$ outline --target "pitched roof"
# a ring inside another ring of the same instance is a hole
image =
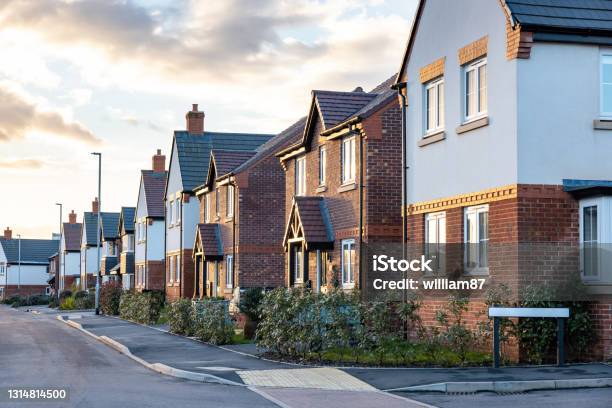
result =
[[[205,257],[216,257],[223,256],[222,240],[218,224],[214,223],[202,223],[197,225],[196,238],[196,248],[199,247],[198,242],[200,243],[203,253]]]
[[[230,150],[214,149],[212,152],[213,159],[215,164],[216,176],[219,177],[230,173],[247,160],[255,155],[256,151],[234,151]]]
[[[294,201],[285,234],[283,244],[286,245],[289,234],[289,229],[296,215],[299,219],[307,249],[311,244],[324,244],[334,242],[334,237],[329,214],[325,200],[323,197],[302,196],[294,197]]]
[[[588,31],[603,31],[612,32],[612,1],[606,0],[506,0],[505,2],[511,13],[514,20],[527,29],[534,28],[554,31],[561,30]]]
[[[124,231],[128,233],[134,232],[134,220],[136,208],[134,207],[122,207],[120,214],[120,221],[118,229],[119,236],[122,233],[121,228],[122,226]]]
[[[533,41],[543,40],[561,42],[592,43],[599,43],[612,44],[612,40],[601,41],[607,37],[612,37],[612,1],[608,0],[500,0],[506,16],[510,17],[513,24],[518,23],[526,29],[537,33],[533,37]],[[426,0],[419,0],[416,13],[410,31],[399,71],[394,82],[397,84],[402,82]],[[569,34],[580,34],[581,36],[567,35]]]
[[[119,236],[118,231],[119,221],[120,217],[120,213],[114,213],[102,212],[101,217],[101,221],[102,237],[106,240],[110,240],[115,239]]]
[[[70,223],[63,223],[63,234],[65,245],[66,251],[80,251],[80,243],[82,223],[76,223],[72,224]]]
[[[280,133],[269,140],[258,148],[256,154],[245,162],[236,168],[234,172],[237,173],[246,169],[258,162],[262,159],[276,152],[300,141],[303,133],[306,122],[306,117],[302,117]]]
[[[212,149],[234,150],[245,151],[254,150],[272,137],[274,135],[268,134],[232,133],[216,132],[205,132],[200,135],[196,135],[190,134],[186,131],[175,131],[174,135],[184,191],[191,191],[198,186],[203,185],[207,178],[207,174],[210,158],[210,153]]]
[[[156,172],[152,170],[142,170],[142,180],[143,182],[145,199],[147,207],[147,213],[149,217],[164,217],[164,192],[166,181],[167,171],[161,172]]]
[[[23,264],[48,264],[51,256],[58,251],[59,244],[59,240],[27,239],[7,239],[1,238],[0,241],[8,263],[15,264],[20,262]]]
[[[83,219],[83,224],[82,233],[85,232],[86,234],[86,245],[96,245],[97,240],[96,236],[97,226],[97,213],[89,212],[84,212]]]
[[[324,129],[328,129],[334,127],[365,106],[375,98],[376,94],[365,93],[362,90],[350,92],[343,92],[316,90],[312,92],[320,114]]]

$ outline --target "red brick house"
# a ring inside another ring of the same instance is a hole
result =
[[[200,222],[197,227],[194,249],[195,278],[194,297],[217,296],[237,300],[241,290],[251,287],[271,288],[284,285],[284,255],[282,244],[285,201],[285,174],[274,153],[297,139],[302,133],[305,121],[301,120],[255,149],[241,151],[217,149],[212,150],[206,183],[194,190],[200,201]]]
[[[286,174],[286,221],[283,242],[285,253],[285,284],[290,286],[309,284],[317,290],[336,285],[346,289],[365,288],[366,263],[360,255],[365,244],[378,241],[397,242],[401,237],[400,201],[401,191],[400,174],[401,118],[396,95],[390,88],[393,80],[389,79],[368,93],[359,88],[351,92],[313,91],[310,109],[302,136],[298,142],[276,153]]]
[[[528,2],[468,0],[460,2],[420,0],[396,84],[406,97],[407,201],[409,244],[447,245],[446,264],[442,271],[457,280],[484,278],[488,285],[507,283],[515,295],[530,286],[549,287],[581,278],[593,307],[592,315],[600,342],[593,355],[608,360],[612,355],[612,261],[609,255],[612,238],[612,142],[610,120],[612,116],[612,89],[607,85],[612,64],[612,53],[601,44],[611,44],[610,20],[604,17],[612,10],[609,2],[585,1],[562,4],[536,0]],[[484,307],[482,294],[473,296],[471,306],[474,312]],[[424,314],[432,319],[439,302],[426,302]],[[585,16],[596,15],[601,21]]]

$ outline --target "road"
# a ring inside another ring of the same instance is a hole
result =
[[[41,387],[67,387],[70,395],[69,402],[36,404],[25,403],[11,404],[0,402],[0,407],[29,406],[60,407],[159,407],[214,406],[256,408],[277,406],[255,393],[245,388],[211,384],[205,384],[171,378],[152,372],[95,340],[47,316],[25,313],[0,306],[0,388],[4,393],[8,387],[36,386]]]

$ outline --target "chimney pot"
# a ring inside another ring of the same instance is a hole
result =
[[[4,231],[4,238],[8,240],[12,239],[12,230],[7,226],[5,230]]]
[[[77,216],[73,209],[69,215],[69,223],[72,224],[76,224],[76,220]]]
[[[192,110],[193,112],[197,112],[198,110],[198,104],[192,104]]]
[[[161,155],[161,149],[157,149],[157,154],[152,157],[152,170],[159,173],[165,171],[165,155]]]
[[[99,210],[99,204],[98,197],[95,197],[95,199],[92,203],[92,212],[97,214]]]
[[[200,135],[204,133],[204,119],[205,115],[203,111],[198,111],[198,104],[193,104],[192,111],[187,112],[186,117],[186,129],[189,134]]]

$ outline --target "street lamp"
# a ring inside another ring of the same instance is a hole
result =
[[[20,284],[21,266],[21,235],[19,234],[17,234],[18,240],[18,291],[20,294]]]
[[[101,218],[101,212],[102,208],[101,203],[101,163],[102,153],[98,152],[92,152],[91,154],[98,157],[98,201],[97,234],[97,251],[98,269],[96,274],[95,297],[95,314],[99,316],[99,307],[100,285],[101,259],[100,254]]]
[[[59,261],[57,265],[56,276],[57,287],[56,296],[59,302],[59,295],[61,290],[63,290],[63,275],[61,275],[60,271],[62,263],[62,259],[61,246],[63,230],[62,227],[62,221],[63,203],[55,203],[56,206],[59,206],[59,232],[60,232],[58,248],[58,259]]]

